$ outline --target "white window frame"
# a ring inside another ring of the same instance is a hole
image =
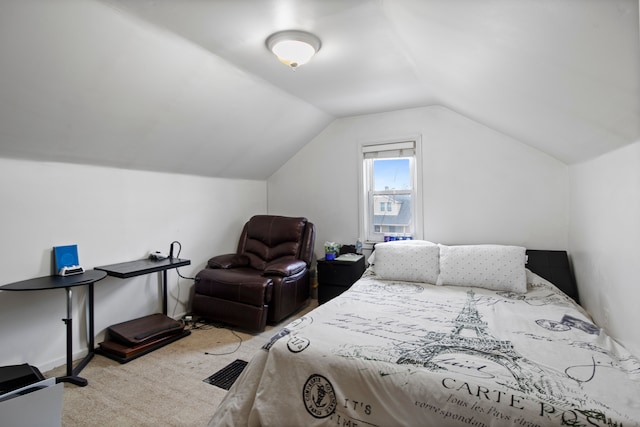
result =
[[[380,158],[407,157],[407,152],[412,158],[410,163],[412,183],[411,195],[412,203],[412,222],[413,230],[412,235],[413,239],[423,239],[423,209],[422,186],[422,144],[420,135],[407,138],[400,138],[375,142],[361,142],[358,147],[359,151],[358,161],[359,179],[359,234],[366,248],[371,248],[375,243],[383,241],[383,236],[374,234],[372,221],[374,208],[373,195],[373,172],[371,167],[369,171],[365,165],[365,158],[376,152],[383,154]],[[409,153],[413,150],[413,156]]]

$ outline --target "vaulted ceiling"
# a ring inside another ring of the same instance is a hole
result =
[[[231,178],[265,179],[336,118],[439,104],[572,164],[640,140],[640,45],[638,0],[83,0],[5,0],[0,3],[0,157],[73,162]],[[322,49],[310,63],[292,72],[265,49],[265,37],[284,28],[311,31],[322,39]]]

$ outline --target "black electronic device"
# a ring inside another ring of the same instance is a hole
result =
[[[39,370],[35,367],[25,363],[26,364],[4,366],[0,367],[0,395],[4,394],[31,384],[33,384],[45,379]]]
[[[154,260],[162,260],[167,258],[167,255],[159,251],[154,251],[149,254],[149,259]]]

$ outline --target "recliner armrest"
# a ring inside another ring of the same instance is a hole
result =
[[[249,265],[249,259],[246,255],[240,254],[224,254],[222,255],[215,256],[208,260],[207,265],[208,268],[220,268],[225,269],[234,268],[245,267]]]
[[[302,260],[292,259],[283,259],[274,261],[266,265],[264,270],[263,275],[276,275],[285,277],[289,276],[294,275],[302,271],[307,267],[306,263]]]

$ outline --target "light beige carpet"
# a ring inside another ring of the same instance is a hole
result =
[[[236,359],[250,361],[254,353],[281,327],[295,318],[301,316],[317,306],[317,300],[312,300],[310,305],[297,314],[275,326],[268,326],[264,332],[255,335],[207,325],[200,329],[193,329],[191,335],[129,362],[122,364],[97,354],[82,371],[79,375],[89,381],[85,388],[65,383],[62,419],[62,426],[206,426],[227,391],[202,381]],[[66,369],[62,366],[45,373],[46,378],[63,375]]]

